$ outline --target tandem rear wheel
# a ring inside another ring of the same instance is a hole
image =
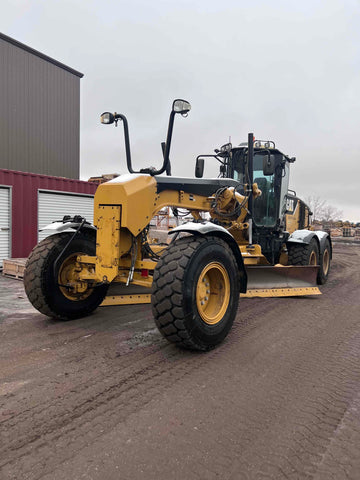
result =
[[[170,342],[187,349],[206,351],[214,347],[224,340],[232,326],[237,311],[239,296],[239,274],[236,260],[230,248],[224,240],[214,236],[189,236],[180,239],[171,244],[161,257],[155,269],[152,290],[152,309],[156,324],[162,335]]]
[[[317,276],[317,283],[322,285],[326,283],[330,271],[331,251],[331,246],[328,237],[325,241],[325,245],[320,254],[318,243],[316,239],[312,238],[309,244],[288,244],[288,261],[289,265],[310,265],[314,266],[319,265],[319,270]]]

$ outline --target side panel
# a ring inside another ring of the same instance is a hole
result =
[[[95,208],[94,212],[95,218],[95,226],[97,226],[97,218],[100,218],[102,214],[102,207],[115,205],[122,207],[122,211],[121,226],[127,228],[136,237],[150,221],[153,216],[154,209],[156,212],[156,202],[158,198],[156,191],[156,182],[154,178],[148,175],[142,174],[130,174],[123,175],[103,184],[99,185],[95,195]]]
[[[96,222],[98,229],[96,243],[97,243],[96,254],[96,270],[97,278],[99,278],[103,281],[112,281],[118,273],[120,242],[121,205],[113,205],[111,206],[101,206],[97,208],[97,215]]]
[[[286,229],[290,234],[298,230],[306,229],[310,226],[309,221],[309,217],[310,213],[309,208],[304,202],[296,197],[291,195],[287,195],[286,200],[286,211],[285,215]]]

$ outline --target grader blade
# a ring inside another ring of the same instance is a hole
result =
[[[141,304],[147,304],[151,303],[151,289],[136,285],[127,286],[124,284],[117,283],[110,285],[108,294],[100,306],[132,305]]]
[[[239,294],[242,298],[265,297],[285,297],[296,296],[317,295],[321,294],[316,281],[319,266],[250,266],[246,269],[248,277],[248,286],[246,294]],[[138,286],[133,286],[127,287],[122,284],[115,284],[110,290],[107,296],[101,306],[130,305],[137,304],[151,303],[151,298],[150,289]]]
[[[317,280],[318,266],[250,266],[246,268],[248,279],[247,290],[246,294],[241,294],[241,297],[249,298],[256,297],[282,297],[293,296],[320,295],[321,293],[317,285]]]

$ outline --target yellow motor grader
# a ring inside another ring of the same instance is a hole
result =
[[[109,284],[122,283],[124,291],[117,303],[139,303],[147,301],[149,294],[125,295],[135,288],[151,287],[151,303],[156,325],[167,340],[187,349],[207,350],[219,344],[229,332],[238,308],[239,296],[286,296],[320,294],[317,285],[325,283],[329,273],[332,250],[331,240],[328,233],[310,230],[309,209],[288,187],[290,165],[296,160],[280,152],[273,142],[256,140],[250,133],[247,142],[238,146],[224,145],[212,155],[199,155],[196,160],[195,178],[172,177],[169,156],[175,115],[187,116],[191,105],[183,100],[174,100],[171,110],[166,141],[163,145],[163,161],[161,169],[151,167],[134,171],[131,158],[128,122],[123,114],[106,112],[100,117],[103,124],[123,124],[128,173],[99,186],[95,194],[94,227],[80,216],[66,217],[47,226],[52,233],[34,248],[27,262],[24,278],[25,289],[31,303],[43,314],[60,319],[74,319],[88,315],[106,300]],[[165,207],[170,207],[179,225],[168,232],[172,236],[169,244],[155,244],[150,241],[149,228],[151,219]],[[219,178],[203,179],[204,162],[214,157],[220,164]],[[192,222],[181,223],[181,216],[184,212],[191,216]]]

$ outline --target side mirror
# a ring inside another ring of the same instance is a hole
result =
[[[263,162],[263,174],[266,176],[270,176],[274,174],[275,170],[275,156],[269,153],[264,157]]]
[[[188,113],[191,109],[191,107],[190,103],[184,100],[180,99],[176,99],[173,103],[172,110],[175,113],[179,113],[183,115]]]
[[[104,112],[100,117],[100,120],[102,124],[111,124],[115,122],[115,117],[112,113],[108,112]]]
[[[198,158],[196,159],[195,176],[197,178],[201,178],[203,177],[204,167],[204,159],[202,158]]]

